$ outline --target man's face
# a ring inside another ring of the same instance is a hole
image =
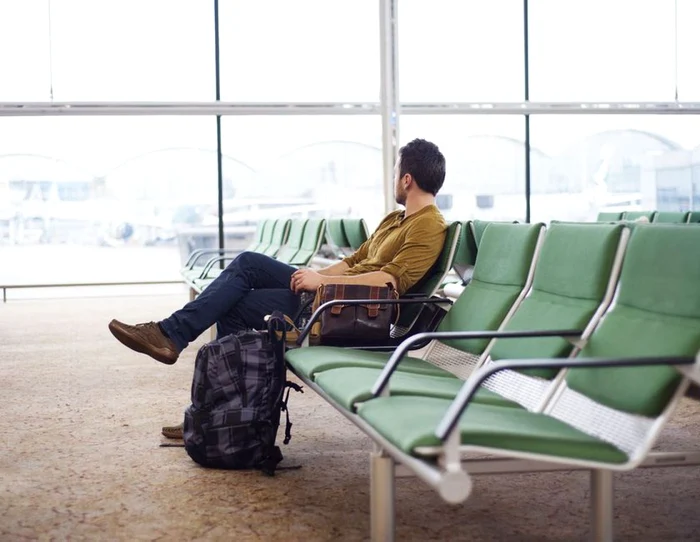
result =
[[[400,162],[400,156],[396,162],[394,170],[395,172],[395,200],[397,204],[401,205],[405,205],[406,201],[407,193],[405,186],[404,188],[405,180],[400,177],[400,171],[401,167]]]

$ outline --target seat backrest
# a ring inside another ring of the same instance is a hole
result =
[[[267,248],[264,250],[264,254],[273,257],[277,254],[285,242],[289,231],[290,219],[277,219],[274,224],[271,241]]]
[[[610,302],[616,285],[629,230],[620,224],[570,224],[554,223],[548,227],[536,266],[531,290],[502,329],[510,331],[567,329],[572,330],[590,331],[589,324],[595,325]],[[496,339],[490,347],[489,354],[492,359],[525,359],[565,357],[572,353],[573,345],[565,339],[557,337],[541,338]],[[552,377],[558,371],[546,371],[528,372],[546,378]]]
[[[485,331],[498,329],[514,305],[525,293],[526,286],[532,278],[533,264],[544,230],[543,223],[529,224],[499,224],[493,223],[485,230],[477,256],[472,279],[440,323],[439,331]],[[443,343],[450,347],[479,356],[489,343],[487,339],[450,340]]]
[[[473,220],[471,223],[472,232],[475,243],[477,250],[480,244],[483,234],[487,227],[491,224],[514,224],[518,221],[505,222],[495,221]]]
[[[476,241],[474,237],[474,232],[471,226],[471,221],[466,221],[462,223],[459,239],[453,260],[453,268],[464,284],[469,279],[476,261],[477,248]]]
[[[330,244],[336,252],[338,256],[344,256],[350,252],[351,248],[343,226],[343,218],[330,218],[326,220],[326,235]]]
[[[655,213],[652,222],[655,223],[684,223],[688,222],[688,212],[665,212],[661,211]]]
[[[631,237],[621,275],[617,300],[581,353],[582,356],[613,356],[618,357],[695,355],[700,348],[700,229],[676,226],[657,227],[653,226],[636,227]],[[596,399],[601,403],[635,414],[654,416],[663,410],[678,376],[676,370],[670,367],[640,367],[642,368],[572,369],[566,378],[569,386]]]
[[[325,219],[308,219],[305,224],[299,249],[289,263],[293,265],[304,266],[309,265],[310,261],[318,252],[323,242],[325,234]]]
[[[267,232],[271,229],[272,225],[272,221],[269,219],[265,219],[258,222],[254,236],[253,240],[246,250],[253,252],[261,252],[265,247],[263,244],[266,237]]]
[[[650,222],[653,221],[656,211],[628,211],[623,213],[622,220],[631,221],[636,220],[640,218],[647,218]]]
[[[417,283],[405,293],[412,295],[418,295],[426,297],[431,297],[436,293],[452,266],[454,255],[459,241],[462,224],[458,222],[452,222],[447,229],[442,249],[435,263]],[[417,304],[413,305],[407,304],[402,306],[399,315],[399,320],[393,333],[394,337],[404,335],[413,325],[419,316],[423,307]]]
[[[647,225],[634,228],[626,252],[615,302],[582,350],[580,356],[585,357],[695,356],[700,349],[700,229],[679,225]],[[631,455],[644,451],[660,426],[653,423],[655,417],[668,414],[667,407],[679,394],[680,375],[673,367],[661,365],[619,368],[571,368],[566,375],[567,388],[549,409],[551,415],[614,444]],[[592,413],[581,417],[584,407]]]
[[[596,221],[599,222],[612,222],[616,221],[621,220],[623,213],[621,212],[599,212]]]
[[[343,218],[342,221],[344,233],[349,243],[350,248],[355,251],[367,240],[369,236],[366,223],[363,218]]]
[[[277,253],[276,258],[279,261],[290,264],[299,250],[300,250],[305,226],[308,219],[296,218],[292,218],[290,224],[289,231],[286,242]]]

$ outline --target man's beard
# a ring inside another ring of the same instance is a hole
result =
[[[406,201],[406,194],[405,192],[397,191],[395,195],[395,200],[397,204],[401,205],[405,205]]]

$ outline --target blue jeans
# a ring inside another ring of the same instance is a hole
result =
[[[299,296],[290,290],[291,275],[297,270],[293,267],[262,254],[251,252],[243,252],[235,258],[209,286],[195,299],[159,323],[162,329],[178,348],[183,349],[203,332],[216,322],[219,337],[247,329],[265,329],[264,317],[276,309],[291,316],[299,309]]]

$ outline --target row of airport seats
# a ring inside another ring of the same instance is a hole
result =
[[[258,224],[251,243],[245,250],[265,254],[287,264],[300,267],[309,266],[323,245],[327,234],[327,220],[306,218],[265,219]],[[192,252],[180,272],[184,280],[190,286],[192,298],[199,293],[221,273],[223,264],[234,259],[242,251],[235,249],[199,249]],[[341,221],[342,232],[351,232],[346,238],[351,239],[353,244],[342,248],[348,250],[355,246],[359,247],[367,238],[367,229],[363,219],[346,218]]]
[[[262,253],[289,264],[301,266],[315,264],[320,266],[329,265],[357,250],[367,240],[369,235],[365,221],[360,218],[330,218],[325,220],[325,243],[318,238],[323,234],[324,223],[318,220],[296,219],[263,220],[258,226],[253,240],[246,250]],[[476,258],[479,243],[485,229],[491,222],[478,220],[468,220],[463,222],[452,222],[449,226],[443,248],[436,262],[423,278],[405,294],[404,298],[430,298],[439,293],[456,298],[470,278]],[[198,294],[220,274],[221,269],[218,263],[233,260],[240,251],[233,250],[201,249],[193,252],[180,272],[190,288],[192,299]],[[443,313],[436,304],[401,306],[399,320],[392,330],[392,338],[398,339],[408,334],[436,327]],[[325,257],[319,257],[321,246],[325,249]]]
[[[567,470],[590,470],[593,539],[613,539],[613,473],[641,467],[700,464],[700,453],[649,451],[689,384],[688,374],[700,374],[700,227],[668,224],[612,223],[582,223],[522,224],[489,223],[480,235],[472,277],[434,332],[414,334],[391,353],[327,346],[300,347],[286,352],[286,361],[293,372],[375,442],[370,458],[371,540],[393,540],[395,515],[395,476],[414,475],[436,490],[446,503],[464,502],[472,491],[472,474]]]
[[[695,223],[700,222],[700,211],[677,212],[657,211],[630,211],[626,212],[600,212],[597,217],[597,222],[632,221],[638,220],[641,218],[646,218],[652,223]]]

